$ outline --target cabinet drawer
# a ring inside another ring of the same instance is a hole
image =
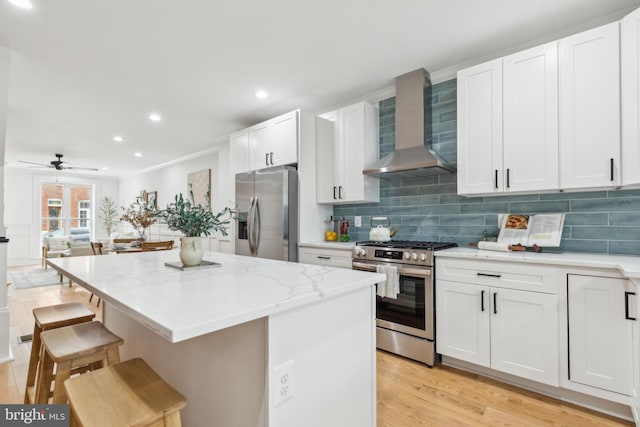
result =
[[[451,259],[438,257],[436,264],[436,279],[498,287],[555,294],[557,293],[557,269],[553,267],[513,262],[502,262],[478,260],[456,259]]]
[[[304,263],[346,268],[351,269],[352,265],[351,266],[352,261],[351,250],[329,249],[307,248],[299,248],[299,262]]]

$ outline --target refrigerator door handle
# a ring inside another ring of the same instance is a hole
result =
[[[250,199],[250,204],[247,221],[247,237],[249,248],[250,255],[254,256],[254,248],[253,241],[252,237],[253,233],[254,199],[252,196]]]
[[[257,253],[260,241],[260,215],[259,202],[258,197],[255,197],[254,202],[254,224],[253,222],[254,230],[254,256],[257,256]]]

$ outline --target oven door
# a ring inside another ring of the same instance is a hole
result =
[[[432,267],[416,267],[385,263],[372,263],[357,261],[352,261],[353,270],[371,271],[375,272],[377,264],[392,265],[398,267],[400,291],[396,299],[376,296],[376,322],[377,326],[432,340],[434,339],[433,298]]]

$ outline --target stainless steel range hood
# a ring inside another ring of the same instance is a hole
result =
[[[425,118],[424,105],[424,89],[431,85],[429,75],[425,69],[419,69],[396,78],[395,151],[388,154],[363,171],[364,175],[375,176],[383,178],[412,177],[451,173],[457,169],[436,153],[428,149],[424,144],[425,119],[431,121],[430,113]],[[430,130],[430,121],[427,126]]]

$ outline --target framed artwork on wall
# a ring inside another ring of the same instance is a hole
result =
[[[149,191],[151,192],[146,192],[146,197],[145,201],[149,204],[155,209],[159,208],[158,207],[157,202],[157,191]]]
[[[206,169],[188,174],[188,196],[190,201],[195,204],[199,204],[211,208],[211,169]]]

